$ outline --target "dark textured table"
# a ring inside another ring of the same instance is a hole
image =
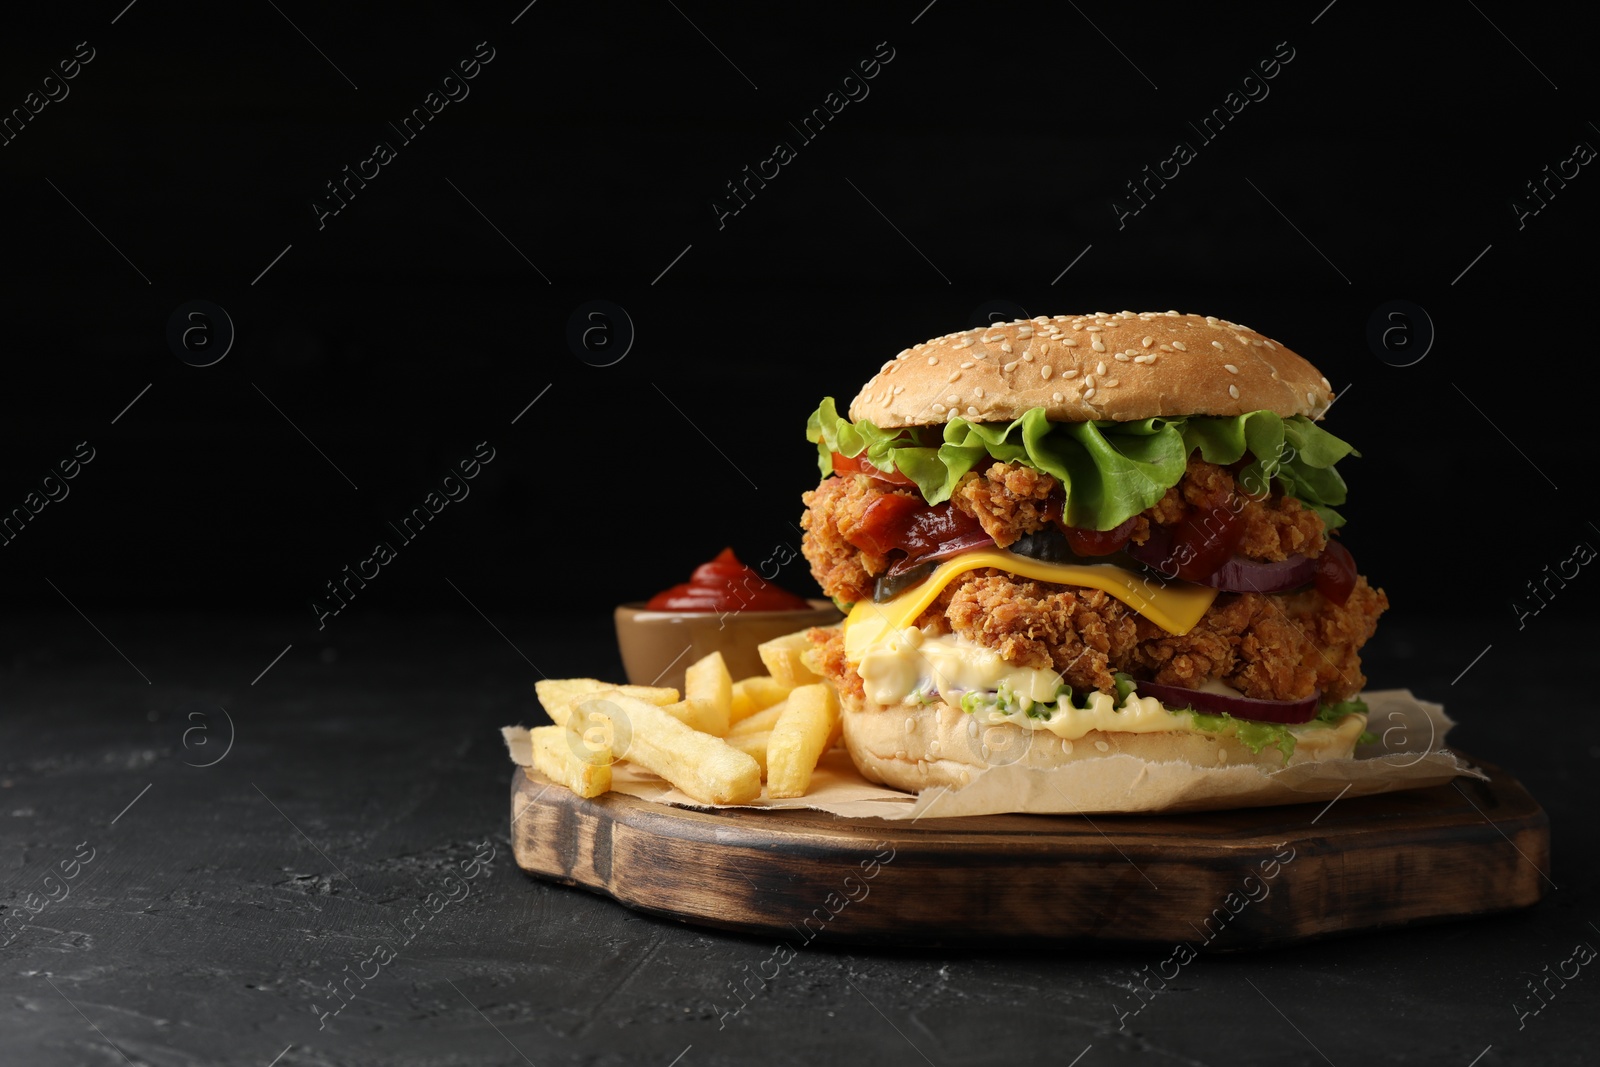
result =
[[[1478,646],[1466,625],[1389,619],[1368,660],[1374,685],[1409,684],[1466,722],[1451,739],[1512,769],[1549,810],[1555,842],[1551,892],[1540,906],[1516,914],[1339,939],[1285,951],[1201,956],[1141,1007],[1133,992],[1167,953],[1017,953],[809,947],[742,1004],[729,992],[772,954],[772,944],[651,919],[581,891],[536,882],[515,868],[507,843],[509,766],[496,728],[538,718],[530,688],[538,674],[618,673],[603,616],[551,628],[510,616],[353,617],[317,636],[303,618],[95,617],[61,613],[4,626],[4,720],[0,727],[0,856],[7,935],[0,972],[1,1062],[33,1064],[669,1064],[866,1062],[887,1064],[1048,1063],[1178,1062],[1185,1063],[1592,1063],[1593,1009],[1600,976],[1574,960],[1575,945],[1600,945],[1594,886],[1600,837],[1587,809],[1600,756],[1600,723],[1539,677],[1520,700],[1491,684],[1521,651],[1497,648],[1452,688]],[[1548,630],[1540,653],[1552,662],[1579,658],[1596,633]]]

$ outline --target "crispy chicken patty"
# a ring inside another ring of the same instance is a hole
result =
[[[940,633],[952,632],[995,651],[1008,662],[1021,666],[1056,669],[1074,689],[1114,692],[1113,671],[1125,671],[1134,677],[1191,688],[1216,679],[1251,697],[1273,700],[1300,700],[1320,688],[1327,703],[1351,698],[1365,686],[1358,651],[1375,630],[1377,618],[1389,606],[1385,594],[1360,577],[1346,602],[1338,606],[1313,588],[1290,594],[1221,593],[1193,629],[1181,636],[1167,632],[1103,591],[1024,579],[992,567],[966,573],[952,582],[917,620],[918,626]],[[820,648],[818,664],[843,691],[862,695],[861,679],[845,660],[839,629],[813,631]]]
[[[1315,559],[1327,544],[1322,519],[1295,499],[1278,494],[1259,499],[1245,492],[1228,469],[1208,462],[1191,455],[1184,477],[1136,519],[1131,540],[1142,545],[1148,537],[1151,524],[1173,525],[1194,512],[1236,502],[1243,531],[1237,553],[1256,560],[1280,561],[1297,552]],[[849,541],[872,503],[886,493],[921,499],[917,489],[895,487],[866,475],[831,476],[801,498],[807,509],[802,518],[802,549],[826,595],[850,602],[871,598],[875,579],[893,563],[890,557],[859,549]],[[1052,520],[1051,497],[1058,496],[1059,482],[1052,476],[1021,464],[993,462],[986,470],[970,472],[959,481],[952,495],[952,505],[975,518],[1000,547],[1007,547],[1025,534],[1042,529]]]

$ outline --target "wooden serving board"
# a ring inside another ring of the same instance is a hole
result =
[[[1474,761],[1491,780],[1460,779],[1439,787],[1317,804],[1163,816],[1006,815],[906,821],[848,819],[810,810],[690,810],[611,793],[588,801],[519,767],[512,780],[512,842],[519,867],[537,876],[595,891],[636,909],[698,925],[784,939],[796,949],[809,940],[911,945],[1009,942],[1069,946],[1190,946],[1197,950],[1240,949],[1289,944],[1337,934],[1492,913],[1534,905],[1549,885],[1548,816],[1520,783],[1495,767]]]

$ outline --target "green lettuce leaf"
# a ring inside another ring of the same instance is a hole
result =
[[[1365,715],[1369,713],[1368,705],[1362,699],[1357,698],[1331,704],[1321,704],[1315,720],[1331,726],[1335,725],[1348,714],[1357,713]],[[1358,740],[1357,745],[1368,745],[1377,742],[1379,738],[1373,731],[1365,730]]]
[[[1066,492],[1064,521],[1079,528],[1107,530],[1152,506],[1182,478],[1189,454],[1197,449],[1205,461],[1227,465],[1250,453],[1253,461],[1238,473],[1240,484],[1249,495],[1266,495],[1274,485],[1317,513],[1330,530],[1344,523],[1333,507],[1345,503],[1346,487],[1334,464],[1355,450],[1302,415],[1285,419],[1265,409],[1234,416],[1155,417],[1131,422],[1050,422],[1041,408],[1033,408],[1011,423],[979,423],[956,417],[941,426],[885,430],[864,419],[854,423],[838,414],[832,397],[826,398],[808,420],[806,437],[818,447],[819,469],[825,475],[832,471],[831,453],[860,457],[885,472],[900,472],[914,480],[929,505],[948,500],[962,477],[989,459],[1022,463],[1057,477]]]

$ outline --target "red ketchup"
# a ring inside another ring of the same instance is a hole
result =
[[[688,583],[680,584],[653,596],[646,604],[647,610],[685,612],[780,611],[810,610],[809,602],[766,581],[755,571],[737,560],[731,548],[726,548],[711,561],[697,567]]]

